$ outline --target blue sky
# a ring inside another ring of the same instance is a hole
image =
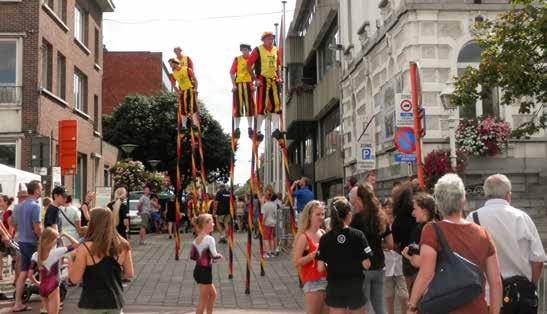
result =
[[[209,111],[221,124],[225,132],[229,132],[231,128],[231,84],[228,72],[234,57],[239,54],[239,44],[243,42],[254,46],[260,44],[260,36],[263,31],[275,31],[274,23],[279,23],[281,18],[282,4],[279,0],[160,0],[153,1],[115,0],[116,12],[104,14],[104,43],[109,51],[144,51],[163,52],[164,62],[173,55],[172,51],[175,46],[181,46],[184,54],[192,58],[199,83],[199,98],[206,104]],[[243,135],[236,158],[235,183],[244,183],[250,176],[251,142]],[[287,28],[290,23],[296,0],[287,0]],[[242,119],[242,133],[246,134],[246,120]]]

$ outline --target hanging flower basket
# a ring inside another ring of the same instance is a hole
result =
[[[428,190],[432,189],[439,178],[448,173],[453,172],[451,168],[450,155],[450,151],[446,149],[432,150],[426,157],[424,161],[424,178],[425,184]],[[462,176],[465,170],[466,164],[466,158],[464,152],[457,150],[457,166],[456,173],[461,176]]]
[[[139,161],[118,161],[114,166],[110,171],[111,171],[116,188],[117,187],[124,187],[130,191],[141,191],[144,187],[147,181],[147,176],[144,165]]]
[[[456,144],[460,150],[469,155],[478,156],[494,156],[506,149],[507,143],[511,133],[511,129],[509,123],[489,116],[486,116],[475,119],[461,120],[456,132]]]

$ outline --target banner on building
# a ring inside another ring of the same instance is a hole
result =
[[[414,123],[413,112],[411,97],[409,94],[403,94],[399,93],[395,95],[396,121],[396,127],[413,127]]]
[[[59,129],[58,131],[59,147],[58,151],[59,163],[61,170],[62,175],[75,175],[77,166],[77,120],[60,120],[58,125]]]

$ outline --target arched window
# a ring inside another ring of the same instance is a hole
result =
[[[468,119],[483,115],[487,115],[497,117],[499,117],[498,89],[496,88],[483,90],[482,89],[480,102],[463,106],[460,110],[460,117]],[[458,55],[457,64],[458,69],[457,70],[458,76],[462,75],[467,67],[471,67],[478,68],[481,58],[482,49],[478,43],[474,41],[472,41],[463,46]]]

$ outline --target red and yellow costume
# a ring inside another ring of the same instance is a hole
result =
[[[177,82],[180,92],[179,97],[179,101],[182,106],[181,109],[181,114],[186,116],[197,112],[197,105],[196,96],[192,79],[194,76],[193,72],[191,68],[187,66],[180,66],[171,73],[170,78],[173,83]]]
[[[193,71],[194,69],[193,63],[190,57],[183,55],[179,55],[181,56],[176,58],[180,63],[181,66],[185,66],[189,68]]]
[[[235,76],[235,82],[237,90],[233,92],[233,116],[236,118],[243,116],[253,116],[254,110],[253,84],[253,80],[247,69],[248,58],[241,56],[237,56],[234,60],[230,70],[230,74]]]
[[[281,66],[279,52],[275,46],[268,50],[263,44],[253,50],[247,62],[251,67],[253,64],[258,80],[262,83],[258,85],[257,92],[258,115],[262,115],[270,113],[280,114],[282,109],[280,98],[280,88],[278,74],[278,70]]]

